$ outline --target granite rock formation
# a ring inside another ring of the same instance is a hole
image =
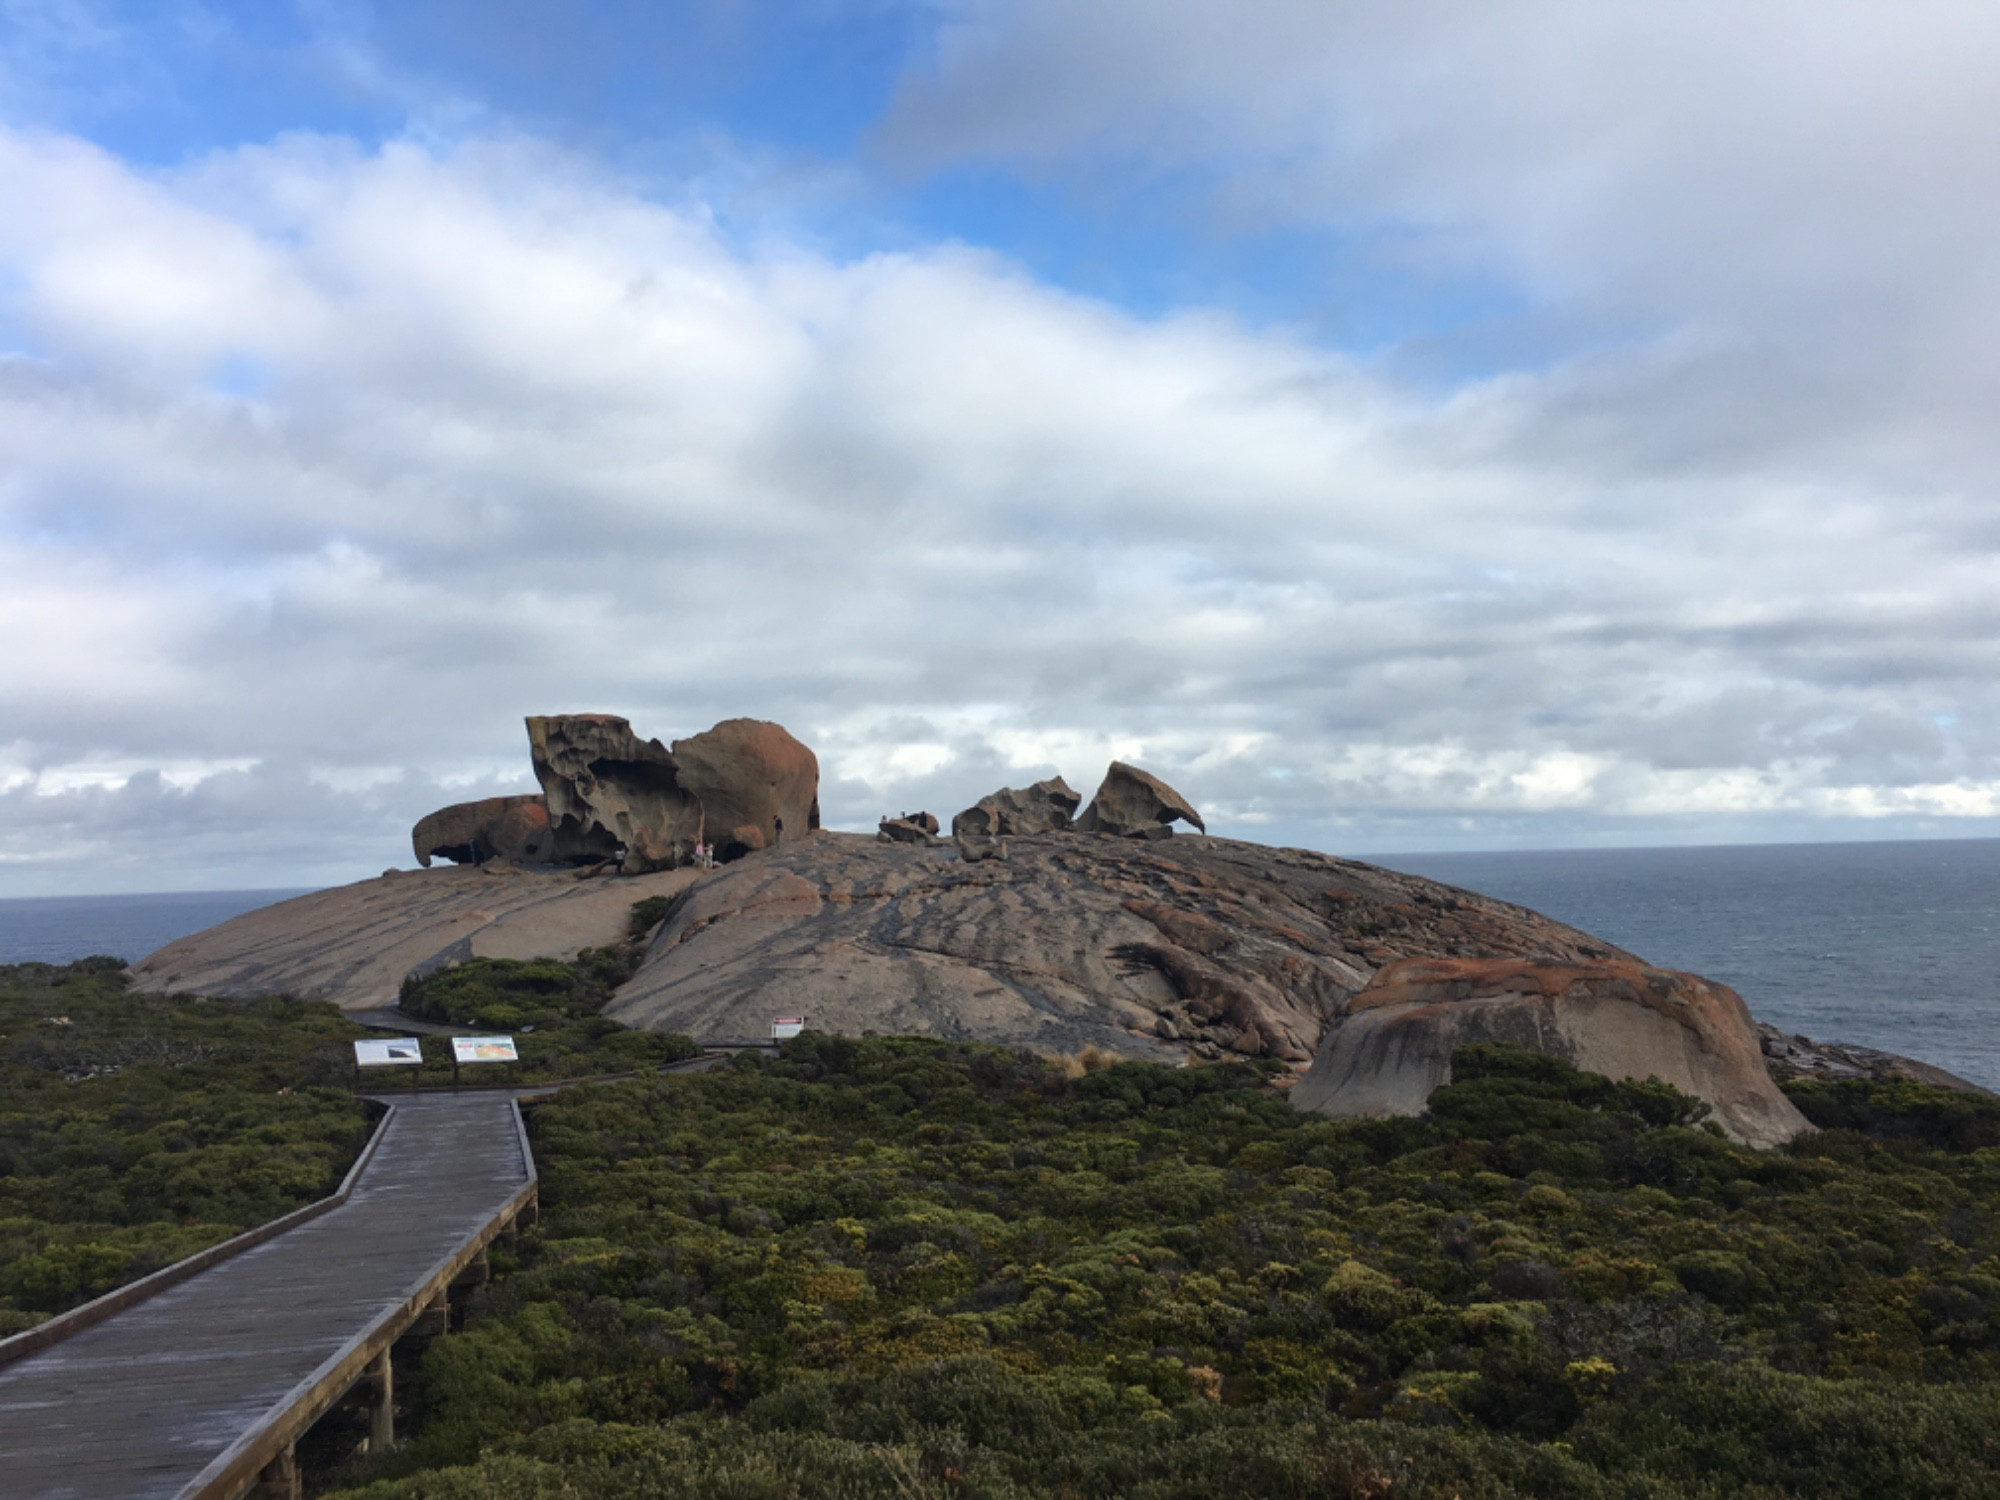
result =
[[[1181,819],[1205,833],[1205,824],[1194,808],[1175,790],[1149,773],[1124,763],[1113,761],[1092,800],[1074,824],[1077,831],[1104,833],[1122,837],[1159,839],[1171,836],[1173,820]]]
[[[1765,1067],[1779,1083],[1801,1078],[1827,1080],[1860,1079],[1875,1083],[1910,1082],[1962,1092],[1986,1094],[1990,1091],[1944,1069],[1906,1057],[1858,1045],[1817,1042],[1802,1035],[1788,1034],[1769,1024],[1759,1023],[1756,1028]]]
[[[935,842],[939,829],[938,820],[926,811],[913,814],[905,813],[895,818],[884,818],[880,821],[877,838],[882,841],[929,846]]]
[[[826,833],[720,870],[697,884],[659,932],[638,974],[620,990],[605,1013],[628,1024],[687,1032],[706,1041],[765,1037],[774,1016],[804,1014],[812,1026],[852,1034],[866,1030],[970,1038],[1057,1052],[1093,1045],[1115,1054],[1156,1059],[1268,1056],[1304,1066],[1327,1026],[1381,965],[1409,955],[1539,956],[1574,962],[1631,957],[1535,913],[1418,878],[1313,853],[1223,840],[1082,839],[1059,833],[976,840],[996,857],[969,861],[950,846],[927,848],[861,835]]]
[[[252,911],[165,946],[129,969],[132,990],[141,993],[189,993],[242,998],[279,994],[363,1011],[395,1006],[404,977],[470,958],[571,959],[583,948],[612,945],[625,937],[633,903],[648,897],[679,894],[705,873],[691,868],[624,879],[602,878],[599,868],[530,870],[498,860],[483,864],[405,871],[309,894]]]
[[[819,827],[817,760],[812,751],[777,724],[745,718],[722,721],[710,730],[673,742],[670,755],[678,770],[679,784],[702,805],[708,839],[717,844],[722,858],[795,841]]]
[[[955,838],[962,834],[977,837],[1047,833],[1068,830],[1082,798],[1059,775],[1023,788],[1006,788],[985,797],[953,818],[952,831]]]
[[[658,739],[640,740],[625,719],[607,715],[530,716],[527,723],[534,771],[544,790],[556,862],[619,861],[622,873],[634,874],[691,864],[697,843],[712,842],[725,862],[796,838],[818,828],[817,763],[812,752],[778,725],[749,719],[733,719],[666,747]]]
[[[412,834],[413,850],[420,865],[427,867],[439,856],[461,864],[478,864],[497,859],[521,865],[547,864],[554,856],[554,843],[547,807],[539,794],[490,798],[449,806],[427,815],[414,826]]]
[[[623,872],[632,874],[689,863],[704,833],[703,807],[698,799],[680,783],[677,761],[658,739],[640,740],[623,717],[597,714],[530,716],[526,721],[534,772],[543,789],[559,861],[620,860]]]
[[[1741,998],[1725,985],[1626,959],[1571,960],[1417,957],[1386,965],[1347,1004],[1320,1042],[1311,1069],[1291,1093],[1295,1107],[1344,1116],[1421,1114],[1433,1089],[1449,1081],[1452,1050],[1468,1043],[1508,1043],[1564,1058],[1582,1069],[1614,1078],[1658,1078],[1711,1104],[1716,1119],[1733,1138],[1757,1147],[1775,1146],[1810,1127],[1766,1072],[1755,1027]]]

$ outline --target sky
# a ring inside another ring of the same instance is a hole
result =
[[[440,804],[532,789],[523,715],[601,710],[667,741],[737,715],[781,721],[819,754],[825,822],[851,830],[1060,773],[1087,796],[1114,757],[1169,779],[1221,834],[1345,853],[2000,835],[2000,10],[1979,2],[1261,0],[683,0],[0,1],[0,896],[329,884],[412,864],[408,826]]]

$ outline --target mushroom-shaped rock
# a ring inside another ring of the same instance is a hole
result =
[[[777,847],[819,828],[817,760],[812,751],[777,723],[741,718],[724,721],[707,731],[673,742],[671,753],[682,788],[700,802],[710,835],[728,834],[720,840],[725,858],[736,857],[729,852]],[[743,837],[743,829],[756,830],[758,842]]]
[[[497,859],[524,865],[548,863],[555,851],[547,808],[541,795],[523,795],[491,798],[444,807],[420,819],[411,832],[414,851],[420,864],[429,868],[434,857],[442,857],[461,864],[475,864]]]
[[[953,818],[952,833],[979,837],[1025,835],[1068,830],[1081,798],[1059,775],[1023,788],[1007,788],[988,795]]]
[[[1169,837],[1173,820],[1180,819],[1205,832],[1205,825],[1199,814],[1178,792],[1153,775],[1125,763],[1113,761],[1092,801],[1075,822],[1077,831],[1105,833],[1123,837],[1160,838]]]
[[[1589,962],[1522,959],[1415,957],[1387,964],[1356,994],[1319,1043],[1311,1068],[1290,1094],[1295,1107],[1343,1117],[1422,1114],[1433,1090],[1449,1081],[1453,1049],[1475,1042],[1512,1045],[1563,1058],[1582,1069],[1614,1078],[1657,1078],[1709,1103],[1719,1124],[1736,1140],[1759,1148],[1778,1145],[1811,1127],[1769,1077],[1749,1010],[1731,988],[1696,976],[1624,960]]]
[[[558,860],[571,862],[622,857],[622,868],[628,875],[690,862],[693,845],[703,837],[703,803],[681,783],[676,759],[659,740],[640,740],[620,716],[590,715],[530,716],[526,721],[535,776],[542,785]]]

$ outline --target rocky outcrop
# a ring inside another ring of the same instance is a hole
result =
[[[421,818],[412,831],[413,848],[419,864],[428,868],[436,857],[462,864],[478,864],[497,859],[527,866],[547,863],[554,857],[554,842],[547,808],[541,795],[494,797],[450,806]]]
[[[934,843],[939,830],[938,820],[926,811],[913,814],[905,813],[895,818],[884,818],[880,820],[877,837],[882,841],[928,846]]]
[[[1295,1107],[1344,1116],[1418,1114],[1434,1089],[1449,1081],[1452,1049],[1473,1042],[1528,1047],[1612,1078],[1658,1078],[1711,1104],[1716,1119],[1733,1138],[1756,1147],[1778,1145],[1810,1127],[1766,1072],[1754,1023],[1740,997],[1727,986],[1627,959],[1571,960],[1419,957],[1387,965],[1346,1005],[1318,1046],[1310,1071],[1291,1092]]]
[[[1079,832],[1098,832],[1122,837],[1160,839],[1172,835],[1172,823],[1178,818],[1205,832],[1205,825],[1199,814],[1177,791],[1149,773],[1124,763],[1113,761],[1089,806],[1074,822]]]
[[[816,1028],[973,1038],[1055,1052],[1093,1045],[1119,1055],[1160,1059],[1270,1057],[1305,1065],[1324,1030],[1381,965],[1414,953],[1600,959],[1630,956],[1524,909],[1353,861],[1232,841],[1084,839],[1061,833],[957,841],[987,848],[992,858],[836,833],[743,861],[699,883],[658,934],[640,971],[614,998],[606,1013],[628,1024],[687,1032],[704,1041],[767,1037],[773,1017],[804,1014]]]
[[[650,896],[678,894],[705,873],[691,868],[625,879],[591,878],[595,870],[527,869],[496,860],[481,866],[463,865],[397,873],[313,893],[247,913],[164,947],[129,969],[132,989],[141,993],[189,993],[244,998],[280,994],[361,1011],[395,1006],[404,977],[468,958],[573,959],[582,948],[607,946],[625,938],[633,904]]]
[[[777,847],[819,829],[817,760],[811,750],[776,723],[740,718],[721,722],[708,731],[672,742],[671,759],[678,769],[679,784],[699,802],[704,812],[707,833],[726,859],[736,857],[730,846],[740,846],[742,852]]]
[[[1055,832],[1069,829],[1081,799],[1059,775],[1023,788],[1006,788],[988,795],[953,818],[951,831],[956,839],[960,834],[978,838]]]
[[[1756,1028],[1766,1068],[1779,1083],[1798,1079],[1860,1079],[1875,1083],[1910,1082],[1962,1092],[1986,1094],[1991,1092],[1946,1070],[1913,1059],[1862,1046],[1839,1043],[1820,1043],[1801,1035],[1786,1034],[1774,1026],[1761,1023]]]
[[[813,753],[778,725],[749,719],[731,719],[672,745],[637,738],[626,719],[608,715],[531,716],[527,721],[533,769],[544,790],[556,860],[568,863],[617,859],[622,873],[633,874],[691,864],[697,843],[712,843],[725,861],[794,840],[818,828],[818,767]]]
[[[689,864],[704,829],[702,803],[681,785],[676,759],[658,739],[640,741],[624,718],[597,714],[530,716],[526,721],[533,768],[547,804],[558,860],[572,863],[595,859],[618,859],[625,874]]]

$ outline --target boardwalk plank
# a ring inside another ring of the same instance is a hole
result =
[[[395,1118],[347,1203],[0,1372],[0,1495],[17,1500],[146,1500],[174,1496],[208,1464],[384,1313],[405,1300],[424,1275],[487,1227],[529,1178],[507,1094],[398,1098]]]

